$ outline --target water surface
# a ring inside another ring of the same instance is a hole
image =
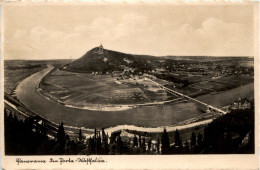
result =
[[[52,68],[50,67],[36,73],[25,79],[16,87],[16,94],[17,98],[30,109],[40,115],[50,120],[58,123],[62,122],[68,125],[90,128],[101,127],[109,127],[119,125],[124,125],[124,124],[141,126],[152,127],[171,125],[200,115],[202,107],[194,102],[174,103],[168,105],[136,108],[123,111],[111,111],[107,112],[103,111],[93,111],[70,108],[64,106],[47,99],[39,92],[38,87],[41,80]],[[233,101],[239,98],[244,98],[246,97],[253,98],[254,92],[254,83],[249,84],[213,95],[209,94],[198,97],[197,99],[214,106],[221,107],[229,104]]]

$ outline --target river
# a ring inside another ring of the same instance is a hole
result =
[[[20,101],[34,112],[54,122],[58,123],[62,122],[66,125],[89,128],[111,127],[118,125],[132,125],[148,127],[166,126],[173,125],[179,122],[201,115],[201,106],[193,102],[174,103],[162,106],[140,107],[122,111],[92,111],[66,107],[62,105],[49,100],[40,93],[38,87],[41,80],[53,67],[49,67],[32,75],[23,80],[17,87],[15,91],[16,96]],[[233,101],[239,98],[253,98],[254,94],[254,82],[240,87],[218,93],[214,95],[208,94],[196,98],[213,106],[221,107],[229,104]]]

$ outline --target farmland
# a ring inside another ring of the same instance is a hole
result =
[[[42,79],[53,67],[50,67],[36,73],[22,81],[17,88],[16,91],[17,98],[32,111],[44,117],[45,118],[54,122],[63,122],[67,125],[72,126],[90,128],[113,127],[119,125],[132,125],[146,127],[155,127],[173,125],[191,119],[203,116],[208,116],[209,114],[204,114],[200,105],[190,101],[179,103],[172,103],[161,106],[141,107],[120,111],[96,111],[79,109],[67,107],[61,104],[46,99],[38,90],[39,83]],[[243,98],[247,97],[248,98],[253,97],[254,92],[253,83],[229,90],[213,95],[209,94],[198,97],[198,100],[206,102],[214,106],[220,107],[228,105],[232,101],[236,100],[238,97]]]
[[[215,79],[211,78],[202,80],[192,84],[187,87],[181,89],[181,91],[187,94],[190,94],[190,96],[198,96],[204,94],[210,93],[214,93],[231,89],[244,85],[248,84],[253,82],[254,80],[253,76],[249,75],[226,75]]]
[[[156,105],[147,107],[137,107],[132,109],[116,111],[115,110],[105,111],[101,109],[99,110],[77,109],[90,103],[94,105],[122,105],[144,103],[153,103],[170,100],[177,96],[171,96],[163,90],[155,87],[144,78],[133,80],[135,78],[127,78],[118,80],[118,76],[111,76],[111,74],[97,74],[78,72],[72,72],[59,69],[63,61],[56,62],[44,61],[39,61],[40,64],[47,68],[32,75],[33,69],[15,69],[15,71],[19,71],[16,76],[22,75],[28,70],[28,77],[22,80],[17,87],[14,96],[32,111],[54,122],[63,122],[68,125],[73,126],[90,128],[101,127],[111,127],[124,124],[148,127],[154,127],[172,125],[204,115],[205,108],[191,101],[176,103],[169,103],[160,106]],[[181,87],[177,86],[179,82],[174,79],[171,81],[158,78],[154,78],[153,80],[168,87],[185,94],[190,95],[197,93],[197,99],[220,108],[229,104],[239,98],[252,98],[254,93],[253,88],[253,78],[252,74],[243,73],[232,75],[225,73],[218,76],[212,75],[206,75],[188,72],[189,76],[180,76],[182,72],[177,71],[169,73],[178,76],[183,79],[188,79],[192,77],[194,81],[186,86]],[[80,106],[74,108],[68,107],[66,105],[75,105]],[[12,61],[12,65],[17,66],[19,62]],[[23,64],[33,64],[33,62],[23,61]],[[10,72],[10,67],[6,67],[5,72]],[[214,94],[210,94],[211,91],[218,91]],[[15,84],[8,83],[14,88]],[[6,79],[13,75],[6,75]],[[52,99],[51,101],[46,98]]]
[[[47,64],[43,63],[36,62],[20,61],[6,61],[5,64],[5,68],[4,77],[5,85],[4,83],[5,92],[9,94],[12,94],[15,87],[25,78],[31,75],[32,74],[37,72],[45,68]]]
[[[45,77],[40,86],[44,94],[54,100],[67,104],[79,106],[83,106],[89,104],[129,104],[146,103],[167,100],[169,97],[165,91],[156,87],[149,87],[145,85],[151,82],[145,82],[145,80],[139,80],[134,83],[129,80],[124,80],[119,84],[115,83],[117,78],[110,75],[92,75],[88,73],[81,73],[69,72],[60,70],[56,70],[46,77]]]
[[[164,90],[153,85],[142,76],[132,75],[132,77],[118,79],[119,77],[110,73],[94,74],[90,72],[72,72],[61,69],[59,69],[71,61],[67,60],[61,60],[57,61],[53,60],[54,61],[5,61],[5,93],[14,95],[13,91],[19,83],[25,78],[45,68],[49,65],[54,66],[54,69],[40,81],[41,94],[42,94],[49,99],[57,103],[78,108],[83,108],[87,109],[91,106],[93,108],[104,106],[114,106],[133,105],[154,104],[178,98],[179,97],[169,94]],[[253,76],[247,72],[236,74],[236,70],[242,70],[239,68],[234,70],[233,67],[234,63],[228,63],[228,61],[221,61],[221,64],[228,66],[217,69],[219,67],[211,66],[209,68],[210,63],[204,63],[205,67],[208,66],[209,70],[201,72],[195,70],[196,67],[190,64],[190,61],[182,61],[181,64],[187,65],[186,71],[181,69],[174,71],[150,73],[146,75],[154,75],[154,81],[176,91],[190,96],[195,97],[210,93],[214,94],[223,91],[235,88],[253,82]],[[228,73],[220,73],[227,70],[233,70],[232,74]]]
[[[22,80],[39,71],[42,70],[48,66],[46,65],[52,65],[56,67],[63,65],[69,61],[70,60],[48,60],[40,61],[20,60],[5,60],[4,65],[4,91],[8,94],[13,94],[13,92],[16,87]]]

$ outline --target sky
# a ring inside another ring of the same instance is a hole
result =
[[[82,56],[89,50],[101,44],[107,49],[134,54],[144,54],[158,56],[174,55],[195,56],[253,56],[254,52],[254,11],[252,5],[213,6],[199,5],[131,5],[54,5],[21,5],[19,6],[12,5],[4,7],[4,55],[5,59],[31,59],[35,60],[52,59],[76,59]]]

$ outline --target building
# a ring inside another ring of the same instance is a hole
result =
[[[240,109],[238,110],[250,109],[251,108],[251,104],[249,100],[247,98],[241,99],[239,98],[238,100],[233,103],[230,107],[231,110],[237,110]]]
[[[105,52],[103,47],[101,43],[99,47],[98,46],[98,51],[95,51],[91,54],[104,54]]]
[[[103,49],[104,51],[102,44],[100,44],[99,48],[98,53],[103,53]]]

